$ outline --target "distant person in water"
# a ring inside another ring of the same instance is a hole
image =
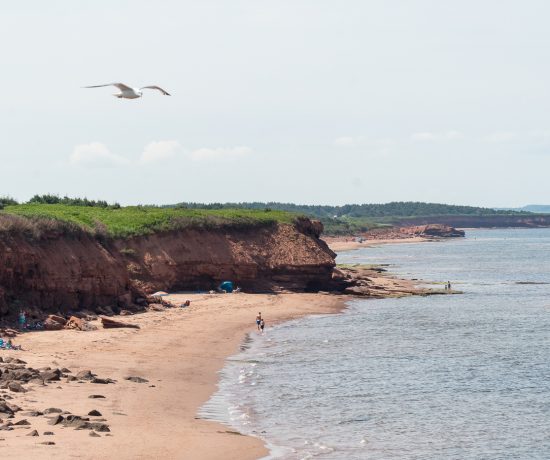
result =
[[[260,330],[260,325],[262,321],[263,321],[261,316],[261,312],[258,312],[258,316],[257,314],[256,319],[257,329]]]
[[[449,280],[447,283],[446,289],[447,288],[449,290],[451,290],[451,284]]]
[[[262,333],[264,332],[264,330],[265,324],[263,319],[260,320],[260,324],[259,326]]]

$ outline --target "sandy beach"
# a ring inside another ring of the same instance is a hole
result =
[[[14,398],[8,401],[23,408],[10,422],[28,419],[30,426],[17,426],[11,431],[0,431],[0,444],[3,455],[10,458],[103,459],[258,459],[268,453],[260,439],[240,435],[224,425],[196,418],[198,409],[215,391],[219,372],[228,356],[236,353],[246,333],[256,333],[255,316],[260,310],[266,321],[266,334],[274,322],[320,313],[335,313],[344,309],[346,297],[318,294],[300,294],[256,295],[239,293],[225,295],[173,294],[167,298],[178,303],[190,299],[192,305],[186,309],[176,308],[119,318],[126,322],[139,325],[141,329],[101,329],[85,332],[70,330],[21,334],[14,341],[23,346],[24,351],[1,351],[0,356],[21,358],[31,367],[67,367],[72,374],[89,369],[99,377],[117,380],[114,384],[95,384],[88,381],[54,382],[44,386],[28,384],[26,393],[3,392]],[[90,431],[49,425],[47,416],[33,417],[25,414],[33,410],[42,411],[50,406],[84,416],[91,410],[98,410],[110,428],[110,433],[99,433],[101,437],[90,437]],[[129,376],[138,376],[148,380],[145,384],[124,380]],[[33,429],[38,430],[40,437],[25,436]],[[43,436],[44,431],[53,431],[53,436]],[[88,398],[98,394],[106,397],[99,399]],[[56,443],[52,445],[40,444],[48,441]]]
[[[357,241],[353,238],[347,237],[323,237],[325,241],[334,252],[342,252],[373,246],[384,244],[417,243],[421,242],[434,241],[431,239],[418,236],[405,236],[402,238],[379,238],[365,239],[361,241]]]

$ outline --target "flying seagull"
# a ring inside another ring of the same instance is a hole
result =
[[[102,87],[113,86],[117,87],[120,91],[119,93],[115,93],[114,96],[118,98],[134,99],[142,97],[143,93],[142,92],[143,89],[155,89],[161,92],[163,95],[170,96],[170,94],[163,89],[158,86],[145,86],[138,89],[136,88],[132,88],[122,83],[112,83],[85,87],[83,88],[95,88]]]

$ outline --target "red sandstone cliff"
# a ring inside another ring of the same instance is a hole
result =
[[[295,290],[318,290],[330,284],[335,255],[319,237],[322,225],[303,219],[295,224],[245,229],[190,229],[123,240],[101,242],[87,233],[70,236],[56,234],[34,238],[20,234],[0,233],[0,313],[4,314],[21,306],[60,311],[75,310],[100,306],[127,307],[140,295],[158,290],[213,289],[221,280],[230,279],[247,290],[268,290],[281,288]]]

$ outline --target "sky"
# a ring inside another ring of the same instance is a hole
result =
[[[183,202],[276,201],[315,204],[377,203],[393,201],[423,201],[501,207],[550,202],[550,59],[550,2],[539,0],[311,0],[47,1],[6,2],[0,16],[1,67],[0,78],[0,193],[25,201],[35,194],[51,193],[130,204],[159,204]],[[114,98],[115,87],[87,89],[81,87],[119,81],[134,87],[157,84],[172,94],[168,97],[151,90],[135,101]]]

